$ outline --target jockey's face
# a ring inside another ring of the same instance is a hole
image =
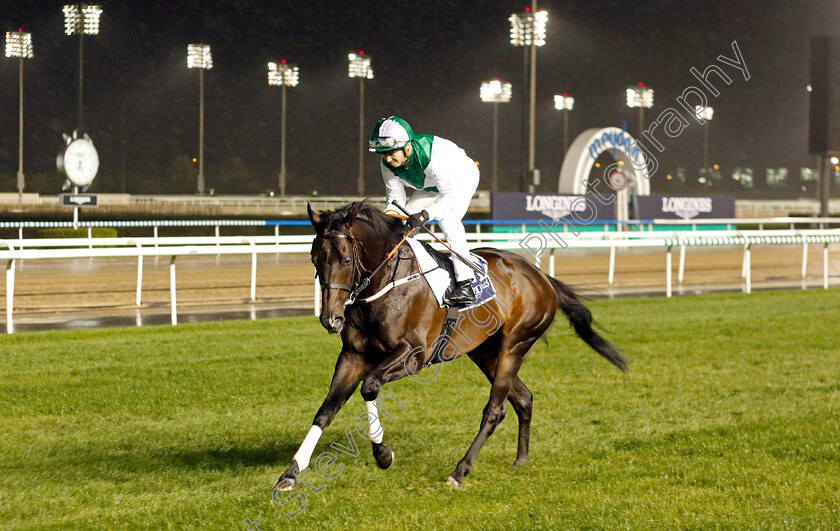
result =
[[[399,167],[407,163],[409,154],[410,154],[411,145],[409,143],[407,146],[387,152],[382,155],[384,160],[390,167],[395,168]]]

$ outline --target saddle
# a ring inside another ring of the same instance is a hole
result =
[[[441,356],[457,324],[460,312],[465,311],[485,303],[497,296],[488,272],[487,262],[482,257],[471,253],[471,260],[485,272],[473,280],[473,286],[477,299],[474,304],[464,307],[450,307],[445,305],[443,301],[448,291],[454,289],[455,281],[455,274],[451,253],[441,252],[433,248],[427,243],[408,237],[407,242],[414,252],[420,270],[428,285],[434,294],[439,306],[448,310],[441,331],[441,336],[429,360],[425,363],[424,367],[441,361]]]

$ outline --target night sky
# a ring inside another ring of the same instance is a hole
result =
[[[375,79],[365,82],[365,133],[369,132],[377,118],[397,113],[419,131],[452,139],[481,163],[483,188],[489,185],[492,153],[492,105],[479,101],[480,82],[497,78],[513,83],[514,100],[500,106],[500,171],[505,189],[513,190],[519,180],[524,50],[509,45],[509,14],[523,11],[527,2],[370,1],[366,2],[273,2],[251,0],[208,2],[170,0],[166,2],[102,2],[101,34],[84,39],[85,130],[94,138],[102,163],[93,191],[151,192],[145,184],[173,172],[176,158],[198,156],[198,72],[186,68],[186,44],[202,42],[212,45],[214,68],[205,74],[205,172],[208,186],[220,193],[259,192],[276,187],[280,156],[280,88],[267,85],[266,62],[285,59],[300,65],[301,85],[288,89],[287,160],[290,193],[354,193],[358,162],[359,81],[347,76],[347,53],[362,50],[371,57]],[[734,83],[720,86],[720,96],[709,101],[715,112],[710,131],[710,158],[726,172],[736,166],[754,167],[758,178],[766,167],[816,166],[816,159],[807,153],[809,57],[809,37],[839,33],[840,5],[834,1],[647,2],[543,0],[538,7],[549,12],[547,44],[538,50],[536,162],[548,190],[554,190],[562,159],[562,114],[553,108],[553,94],[567,92],[576,99],[570,122],[572,138],[586,128],[623,125],[636,134],[637,110],[626,108],[624,90],[642,80],[656,91],[654,108],[646,111],[646,122],[654,118],[689,85],[698,85],[688,69],[703,70],[721,54],[732,58],[731,42],[736,40],[752,77],[748,81],[734,68],[724,67]],[[24,63],[25,119],[25,174],[55,182],[54,189],[37,191],[57,194],[62,180],[55,171],[55,156],[61,146],[61,134],[72,130],[77,122],[78,40],[63,33],[62,2],[26,2],[3,0],[0,13],[2,31],[28,30],[33,36],[35,58]],[[18,61],[2,57],[0,69],[0,191],[14,192],[17,167]],[[668,139],[660,160],[666,173],[679,165],[693,171],[702,164],[702,128],[695,122],[676,139]],[[383,193],[375,156],[366,154],[366,181],[369,194]]]

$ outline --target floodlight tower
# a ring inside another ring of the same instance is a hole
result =
[[[298,85],[299,81],[299,66],[287,63],[284,58],[280,63],[268,62],[268,85],[281,86],[281,166],[279,178],[279,187],[281,196],[285,196],[286,182],[286,87],[289,86],[293,87]]]
[[[532,0],[532,6],[520,14],[512,14],[509,18],[511,25],[510,35],[512,46],[522,46],[524,50],[524,76],[527,81],[529,106],[528,119],[523,124],[523,152],[525,147],[524,141],[526,125],[527,127],[527,166],[523,166],[522,179],[522,189],[530,174],[532,179],[531,189],[538,184],[535,169],[535,102],[536,80],[536,47],[545,45],[546,26],[548,17],[547,12],[543,11],[537,12],[537,0]],[[525,156],[522,162],[526,162]]]
[[[210,46],[205,44],[188,44],[188,68],[194,68],[199,70],[200,85],[199,96],[200,103],[199,130],[199,154],[198,161],[199,167],[197,181],[197,191],[199,194],[203,193],[205,188],[204,170],[204,71],[213,68],[212,57]]]
[[[630,87],[626,89],[626,98],[627,106],[631,108],[635,107],[639,108],[639,128],[638,139],[641,139],[644,132],[644,108],[652,108],[654,100],[654,91],[650,88],[645,88],[643,82],[639,82],[637,87]]]
[[[357,183],[357,195],[364,195],[364,180],[363,171],[365,142],[364,121],[364,79],[373,79],[373,74],[370,56],[366,55],[363,50],[356,53],[352,53],[348,54],[349,64],[349,69],[348,74],[350,78],[359,77],[360,95],[359,128],[360,133],[359,148],[359,165]]]
[[[65,34],[70,35],[78,34],[79,38],[79,75],[78,108],[78,131],[81,133],[83,129],[83,49],[84,35],[98,35],[100,23],[99,21],[102,11],[101,6],[81,3],[77,4],[64,5],[63,9],[65,25]]]
[[[19,200],[22,200],[22,195],[24,188],[23,155],[23,129],[24,125],[23,112],[23,58],[33,58],[33,49],[31,37],[31,33],[25,32],[21,28],[16,32],[7,32],[5,43],[5,55],[10,58],[15,57],[19,58],[19,166],[17,176],[17,186],[19,194]]]
[[[714,111],[712,107],[706,106],[707,107],[695,106],[695,110],[696,118],[702,122],[712,120]],[[708,159],[708,144],[710,124],[703,124],[704,137],[703,160],[703,167],[706,172],[709,168]]]
[[[488,102],[493,103],[493,156],[492,163],[493,167],[492,174],[492,192],[498,192],[498,103],[506,103],[510,101],[511,97],[511,83],[503,83],[497,79],[488,82],[482,82],[480,89],[480,97],[483,102]]]
[[[564,159],[566,153],[568,150],[568,137],[569,133],[568,122],[568,112],[573,110],[574,98],[569,96],[567,92],[560,95],[554,95],[555,109],[563,111],[564,123]]]

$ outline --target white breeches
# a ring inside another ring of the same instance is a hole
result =
[[[450,247],[459,254],[465,257],[469,257],[469,250],[466,239],[466,235],[462,220],[466,213],[472,197],[472,192],[456,199],[453,206],[439,221],[440,227]],[[439,198],[440,193],[421,190],[416,190],[409,199],[406,205],[406,210],[410,213],[415,213],[424,210]],[[453,261],[456,279],[460,281],[474,278],[474,274],[472,269],[454,256]]]

